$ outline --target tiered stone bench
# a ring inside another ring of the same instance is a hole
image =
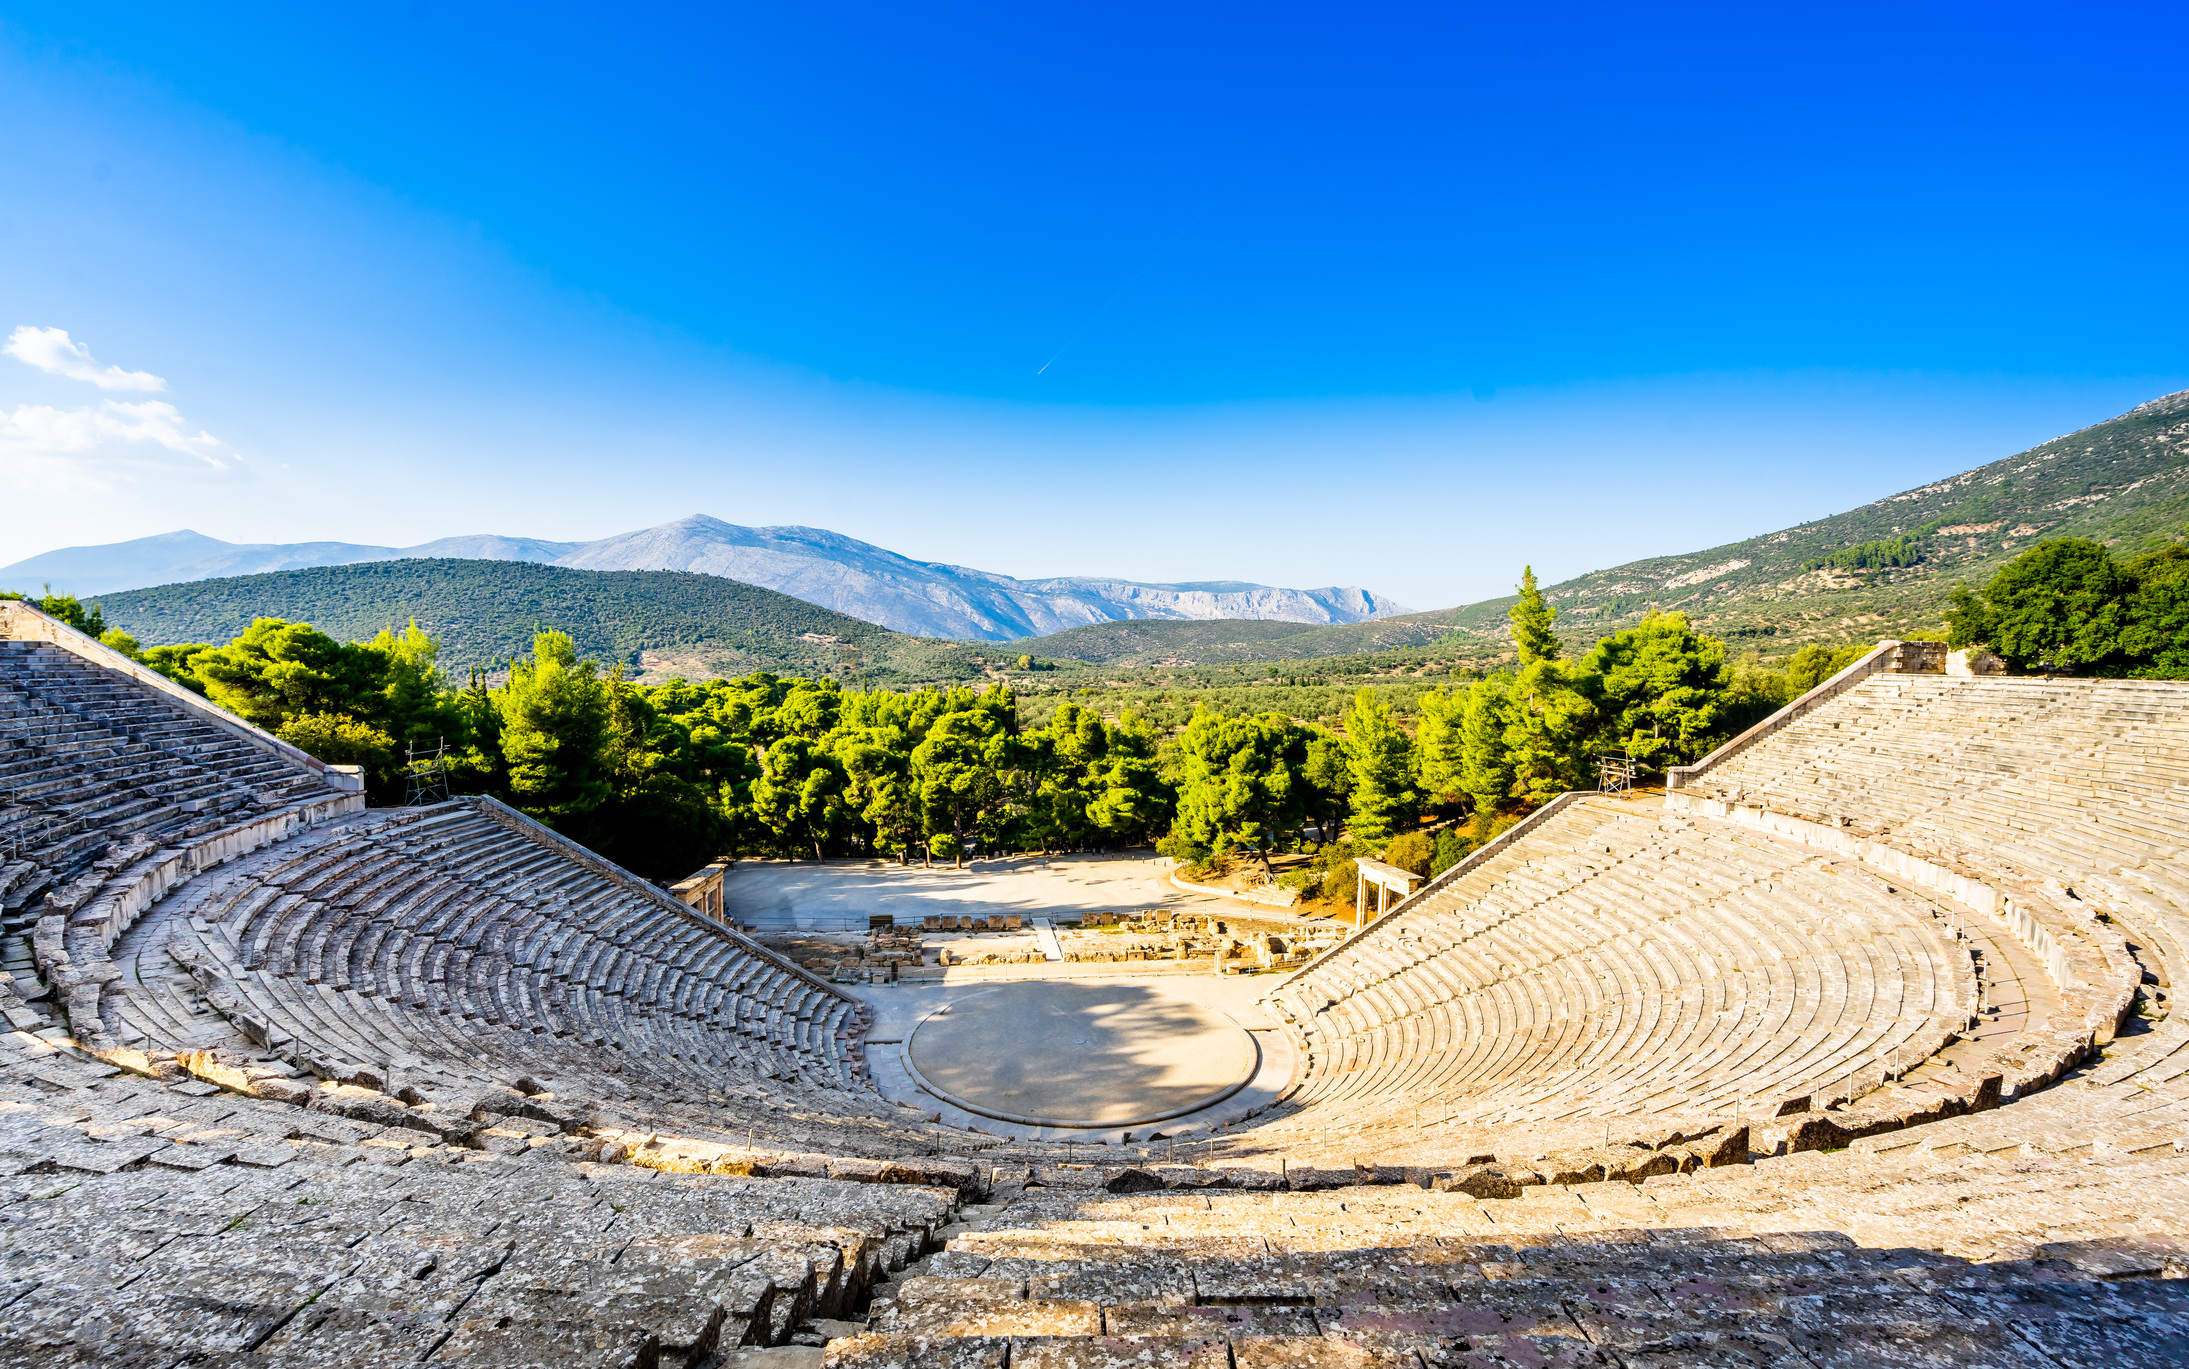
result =
[[[2176,1083],[2189,1069],[2182,1047],[2189,1025],[2173,1013],[2172,984],[2189,966],[2189,884],[2178,859],[2189,842],[2189,683],[2159,681],[2063,680],[1873,674],[1849,686],[1830,707],[1789,723],[1767,742],[1706,760],[1668,798],[1673,808],[1783,832],[1814,847],[1840,847],[1877,866],[1895,862],[1979,881],[1999,891],[1999,915],[2076,986],[2077,1005],[2006,1079],[2013,1107],[1912,1132],[1857,1141],[1863,1150],[1901,1156],[1932,1150],[2075,1155],[2135,1152],[2189,1138],[2189,1110]],[[2038,1091],[2063,1069],[2086,1063],[2066,1085]]]
[[[35,628],[39,636],[0,636],[0,954],[10,975],[0,983],[0,1008],[15,1025],[31,1025],[24,999],[62,1001],[85,986],[39,967],[34,932],[44,920],[56,956],[61,931],[121,869],[189,849],[228,852],[264,843],[362,806],[361,783],[239,722],[186,692],[22,605],[0,603],[0,629]],[[132,914],[166,885],[156,879],[126,913]]]
[[[1979,989],[1957,911],[1842,862],[1722,822],[1653,813],[1628,800],[1575,801],[1497,852],[1431,889],[1294,978],[1270,1000],[1306,1042],[1309,1064],[1282,1117],[1257,1130],[1254,1143],[1305,1159],[1437,1163],[1469,1151],[1510,1152],[1513,1135],[1530,1136],[1539,1151],[1775,1120],[1790,1102],[1809,1112],[1865,1095],[1919,1067],[1972,1025]]]
[[[964,1233],[878,1291],[865,1332],[830,1342],[828,1365],[1338,1365],[1409,1369],[1419,1366],[2173,1366],[2189,1346],[2189,1284],[2177,1205],[2189,1188],[2189,1158],[2137,1158],[2035,1168],[1970,1158],[1905,1166],[1811,1152],[1742,1167],[1578,1187],[1535,1186],[1504,1200],[1393,1185],[1292,1193],[1246,1182],[1251,1171],[1207,1171],[1208,1185],[1118,1197],[1097,1186],[1106,1176],[1053,1170],[1005,1177]]]
[[[497,1115],[465,1146],[408,1126],[388,1126],[245,1096],[194,1080],[172,1083],[138,1076],[22,1033],[0,1034],[0,1201],[10,1273],[0,1364],[205,1363],[276,1365],[498,1364],[690,1364],[739,1346],[780,1346],[814,1322],[855,1314],[873,1284],[921,1256],[985,1179],[973,1166],[941,1164],[851,1178],[706,1175],[597,1161],[605,1143],[526,1115]]]

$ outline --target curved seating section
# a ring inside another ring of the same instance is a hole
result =
[[[1154,1192],[1115,1169],[946,1166],[913,1180],[675,1174],[589,1160],[595,1141],[508,1117],[478,1147],[85,1064],[44,1041],[0,1034],[0,1199],[11,1272],[0,1350],[7,1363],[688,1365],[731,1362],[733,1347],[828,1343],[798,1362],[836,1366],[1337,1365],[1406,1369],[1443,1365],[2154,1365],[2179,1363],[2189,1329],[2182,1233],[2189,1155],[2108,1155],[2068,1164],[1813,1153],[1611,1184],[1528,1188],[1506,1198],[1243,1168],[1168,1171]]]
[[[340,797],[317,773],[253,747],[149,688],[42,642],[0,638],[0,948],[19,989],[38,993],[26,933],[46,908],[47,896],[147,850],[199,837],[263,814]]]
[[[864,1009],[843,995],[668,899],[606,874],[527,821],[480,799],[374,813],[332,823],[220,867],[162,901],[118,942],[101,1012],[126,1045],[178,1052],[217,1046],[233,1032],[326,1079],[365,1081],[379,1091],[468,1098],[530,1079],[530,1088],[611,1101],[710,1135],[759,1127],[772,1142],[828,1136],[858,1151],[862,1125],[885,1149],[904,1145],[903,1111],[867,1089],[857,1040]]]
[[[1976,1004],[1971,962],[1947,911],[1854,868],[1730,826],[1638,812],[1632,804],[1609,800],[1580,803],[1302,973],[1274,998],[1308,1040],[1312,1062],[1293,1100],[1300,1112],[1257,1133],[1257,1140],[1307,1153],[1359,1151],[1362,1133],[1382,1134],[1373,1147],[1483,1140],[1515,1130],[1544,1140],[1603,1139],[1605,1118],[1657,1129],[1837,1089],[1916,1065],[1967,1024]]]
[[[1700,772],[1673,801],[1689,808],[1716,801],[1844,827],[1856,836],[1979,872],[2066,935],[2104,944],[2123,936],[2142,984],[2143,1009],[2105,1049],[2104,1060],[2070,1085],[2030,1095],[2005,1110],[1857,1143],[1862,1149],[1888,1155],[1973,1149],[2006,1155],[2123,1153],[2189,1138],[2189,1022],[2173,1011],[2171,988],[2189,968],[2189,879],[2180,862],[2189,844],[2189,684],[2174,682],[1878,675],[1858,684],[1825,708]]]
[[[1875,675],[1825,707],[1702,773],[1684,791],[1824,822],[1843,821],[1854,832],[2001,862],[2065,882],[2102,881],[2135,905],[2170,915],[2189,905],[2189,884],[2175,864],[2189,840],[2189,683],[2152,681],[2048,681],[2008,678]]]

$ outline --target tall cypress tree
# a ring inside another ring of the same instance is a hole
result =
[[[1525,566],[1522,584],[1518,588],[1520,600],[1509,612],[1512,634],[1519,656],[1519,663],[1524,668],[1538,661],[1558,660],[1561,647],[1553,629],[1556,612],[1539,590],[1531,566]]]

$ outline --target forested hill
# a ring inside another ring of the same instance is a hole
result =
[[[1002,651],[1128,667],[1180,664],[1215,665],[1254,661],[1308,660],[1359,655],[1428,644],[1451,636],[1451,623],[1472,609],[1451,609],[1403,615],[1354,624],[1308,627],[1295,623],[1260,620],[1176,621],[1144,619],[1095,624],[1008,644]],[[1483,644],[1468,643],[1469,651],[1479,652]]]
[[[1695,553],[1636,561],[1550,586],[1545,593],[1560,611],[1559,631],[1571,642],[1584,645],[1657,609],[1683,611],[1708,630],[1775,655],[1811,640],[1860,640],[1938,632],[1951,588],[1958,579],[1980,586],[2001,565],[2039,540],[2080,536],[2107,542],[2122,559],[2180,537],[2189,526],[2189,390],[2141,404],[2129,413],[1981,467],[1819,521]],[[1441,615],[1471,634],[1498,635],[1510,598]]]
[[[441,667],[459,676],[474,665],[494,669],[529,649],[541,626],[567,631],[584,657],[633,667],[651,678],[735,676],[759,670],[808,675],[835,674],[843,665],[846,645],[858,651],[854,668],[875,684],[971,678],[980,673],[972,646],[907,636],[779,593],[710,574],[662,571],[590,571],[511,561],[417,559],[301,569],[191,582],[97,596],[108,623],[131,633],[145,647],[186,642],[226,643],[260,616],[309,622],[341,640],[362,640],[414,618],[441,641]]]

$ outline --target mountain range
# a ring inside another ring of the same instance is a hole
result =
[[[700,514],[655,527],[580,544],[478,533],[402,548],[343,543],[233,544],[186,530],[112,544],[60,549],[0,568],[0,587],[97,595],[149,586],[356,563],[427,559],[520,561],[593,571],[668,570],[721,576],[784,593],[833,611],[905,632],[937,638],[1003,641],[1125,619],[1269,620],[1312,625],[1348,624],[1410,611],[1386,598],[1353,586],[1298,590],[1231,581],[1157,584],[1102,577],[1059,577],[1029,581],[957,565],[922,562],[828,530],[796,526],[747,528]]]
[[[537,623],[584,622],[592,649],[654,675],[731,668],[807,669],[855,644],[863,668],[897,681],[957,678],[1025,655],[1115,669],[1289,661],[1388,671],[1429,656],[1480,662],[1508,650],[1504,598],[1416,614],[1360,591],[1292,591],[1226,584],[1151,586],[1095,579],[1028,581],[912,561],[850,539],[810,529],[747,529],[698,518],[581,546],[478,537],[437,559],[414,547],[372,564],[288,570],[102,596],[108,615],[147,643],[224,639],[260,613],[320,622],[364,636],[411,613],[447,636],[451,661],[504,661]],[[2125,557],[2189,537],[2189,391],[2178,392],[2015,455],[1826,518],[1707,549],[1634,561],[1548,585],[1560,633],[1575,652],[1657,610],[1682,610],[1701,628],[1774,658],[1810,641],[1836,644],[1938,633],[1953,584],[1986,582],[1998,567],[2044,538],[2093,537]],[[159,555],[341,557],[343,544],[242,548],[187,533],[104,548],[71,549],[0,570],[0,587],[34,590],[43,578],[72,589],[69,572],[159,565]],[[954,642],[883,632],[879,603],[900,623]],[[724,577],[774,580],[782,595],[741,586]],[[938,633],[936,621],[979,624],[979,633]],[[963,645],[969,637],[1009,643],[991,654]]]

